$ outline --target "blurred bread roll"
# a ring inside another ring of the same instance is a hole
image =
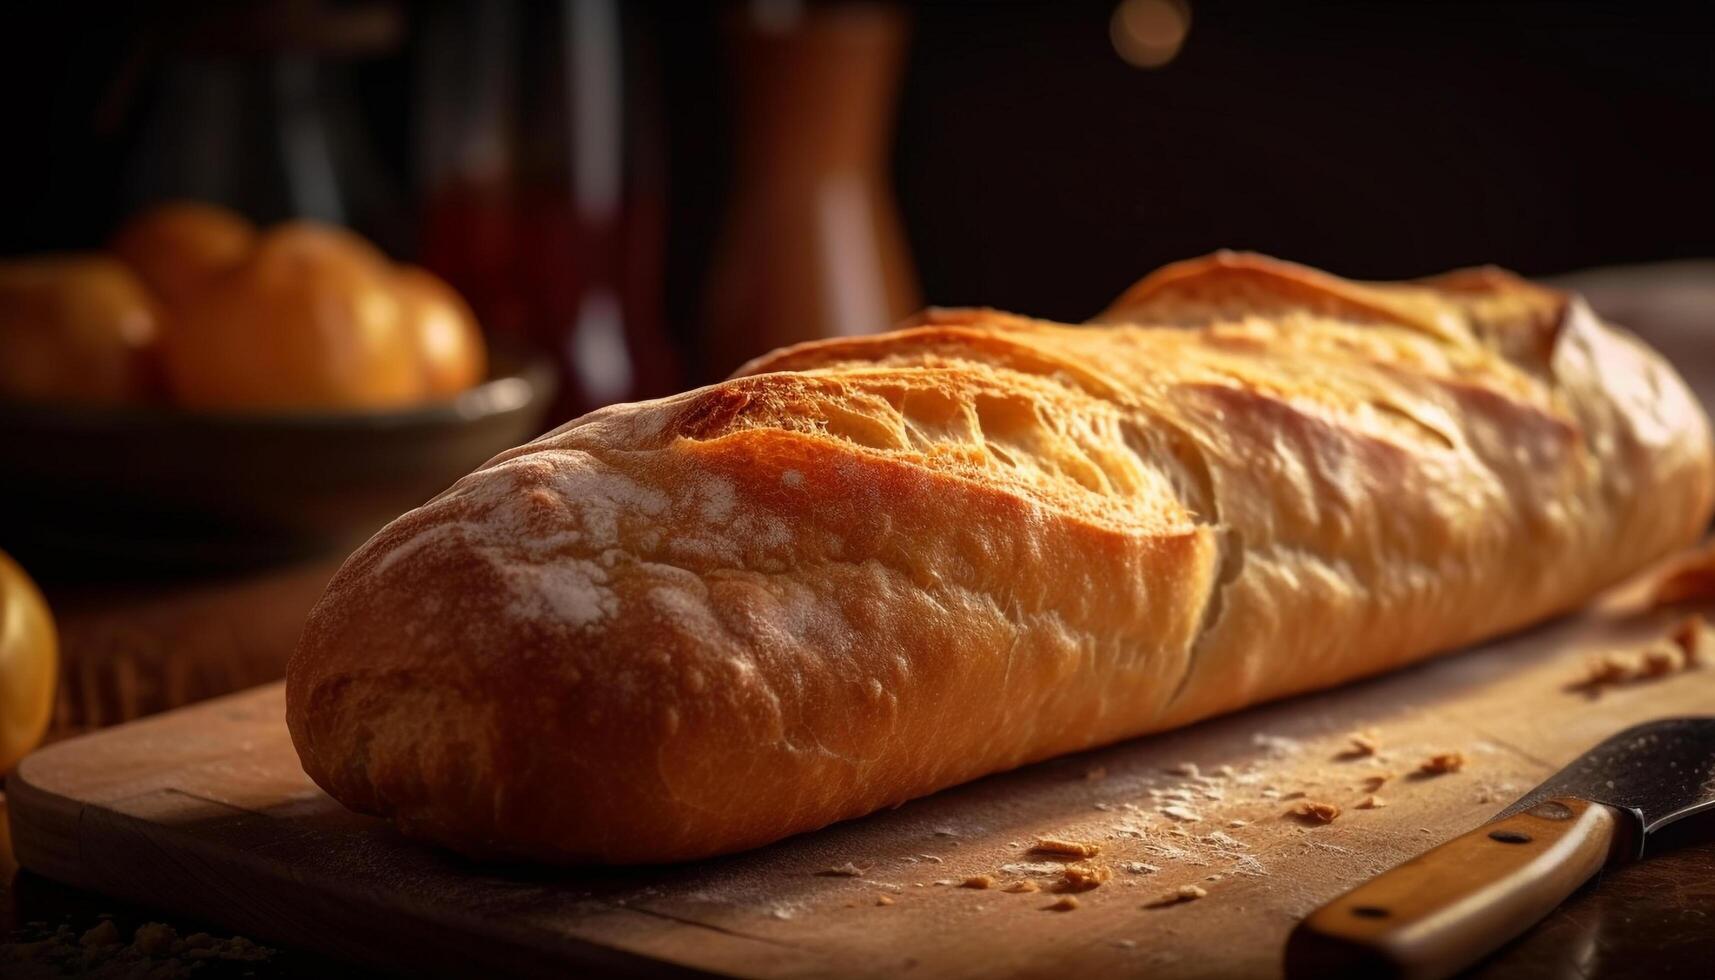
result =
[[[157,297],[171,307],[183,303],[216,276],[242,262],[256,244],[257,229],[241,215],[219,206],[196,202],[173,202],[151,208],[130,219],[114,236],[109,250],[133,268]]]
[[[0,262],[0,397],[14,400],[103,405],[145,400],[154,392],[158,378],[153,352],[159,325],[158,309],[138,277],[123,263],[103,255],[79,253]]]
[[[473,313],[461,296],[439,277],[417,266],[404,265],[396,269],[395,282],[417,350],[426,396],[433,398],[449,397],[480,382],[487,371],[485,347]]]
[[[93,403],[138,402],[165,388],[173,403],[192,410],[340,410],[390,408],[449,397],[482,381],[488,368],[484,342],[471,309],[449,285],[425,269],[396,265],[359,234],[313,221],[293,221],[259,231],[242,216],[214,205],[174,201],[133,217],[111,240],[111,255],[48,256],[0,264],[0,399]]]
[[[176,400],[185,407],[216,410],[369,408],[397,406],[421,399],[425,393],[410,317],[394,285],[394,270],[386,257],[358,235],[330,226],[297,220],[266,231],[243,262],[219,275],[180,304],[162,338],[167,376]]]

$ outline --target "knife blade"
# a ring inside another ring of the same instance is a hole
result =
[[[1687,717],[1650,722],[1630,728],[1598,744],[1479,827],[1367,881],[1311,913],[1294,929],[1285,948],[1287,976],[1439,978],[1463,969],[1526,930],[1602,869],[1646,857],[1652,840],[1665,828],[1699,814],[1715,814],[1715,717]]]

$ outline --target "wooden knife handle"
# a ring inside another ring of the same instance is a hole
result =
[[[1377,977],[1440,978],[1453,974],[1514,938],[1553,909],[1611,860],[1623,825],[1620,814],[1607,806],[1573,798],[1549,800],[1521,813],[1482,826],[1362,884],[1312,913],[1291,934],[1285,952],[1288,977]]]

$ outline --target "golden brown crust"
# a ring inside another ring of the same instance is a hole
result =
[[[654,402],[603,409],[498,458],[381,532],[346,563],[313,614],[288,673],[288,721],[308,774],[350,807],[391,817],[410,833],[466,851],[565,862],[671,861],[733,851],[855,816],[980,775],[1391,668],[1564,610],[1699,533],[1715,492],[1707,422],[1671,368],[1572,300],[1488,269],[1414,284],[1356,284],[1273,260],[1227,254],[1167,268],[1128,292],[1095,327],[1068,327],[984,310],[930,311],[907,330],[778,350],[721,385]]]

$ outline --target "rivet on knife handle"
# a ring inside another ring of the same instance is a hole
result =
[[[1444,978],[1477,961],[1540,920],[1608,863],[1622,824],[1611,808],[1572,797],[1542,801],[1531,809],[1478,827],[1353,889],[1308,916],[1292,933],[1285,952],[1288,977],[1387,976],[1413,978]]]

